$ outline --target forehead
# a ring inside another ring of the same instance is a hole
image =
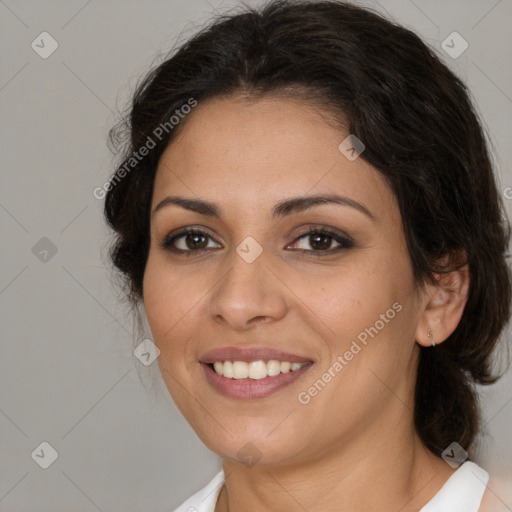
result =
[[[234,207],[238,206],[264,208],[288,196],[327,193],[340,193],[364,204],[370,204],[376,216],[396,207],[394,197],[383,176],[362,158],[350,161],[338,147],[350,134],[341,126],[336,126],[324,112],[304,101],[269,97],[255,101],[247,101],[240,97],[209,100],[199,105],[188,115],[180,132],[164,152],[160,160],[155,181],[153,206],[169,194],[191,197],[197,196]]]

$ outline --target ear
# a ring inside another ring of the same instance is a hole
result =
[[[463,254],[459,253],[456,257],[447,257],[438,263],[445,265],[460,262],[460,258],[464,257],[465,264],[452,272],[440,274],[434,274],[436,284],[429,283],[425,285],[423,312],[418,325],[415,339],[421,345],[426,347],[439,344],[446,340],[454,331],[460,322],[467,300],[470,281],[469,274],[469,269],[465,252]]]

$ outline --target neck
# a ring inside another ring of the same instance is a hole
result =
[[[309,512],[333,512],[341,510],[399,510],[403,512],[416,511],[429,501],[454,471],[441,459],[425,448],[410,424],[408,433],[398,427],[382,430],[369,441],[368,435],[343,443],[325,453],[293,465],[271,465],[247,467],[227,459],[223,462],[225,485],[220,494],[215,512],[240,512],[248,510],[255,512],[278,510],[286,511],[303,509]]]

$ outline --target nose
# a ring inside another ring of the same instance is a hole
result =
[[[248,263],[237,252],[233,250],[227,265],[229,269],[211,295],[209,302],[209,315],[216,322],[238,331],[250,329],[261,323],[267,323],[279,320],[286,315],[287,305],[285,294],[286,288],[268,266],[268,262],[263,252],[255,261]]]

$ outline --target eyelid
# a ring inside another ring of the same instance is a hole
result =
[[[354,239],[345,232],[336,228],[332,228],[321,224],[316,225],[310,225],[305,229],[295,236],[294,242],[300,238],[304,237],[306,235],[316,233],[321,233],[326,234],[335,238],[340,238],[345,240],[348,242],[354,243]]]
[[[168,233],[158,245],[163,249],[182,254],[185,253],[198,253],[207,249],[193,250],[183,250],[175,248],[173,245],[175,241],[189,234],[196,234],[203,235],[212,240],[217,244],[221,244],[215,240],[213,236],[206,230],[208,228],[200,227],[187,226],[182,228],[178,228]]]
[[[315,256],[327,256],[339,253],[340,251],[350,249],[354,247],[355,243],[349,235],[337,229],[322,225],[315,226],[311,226],[297,235],[291,243],[294,244],[303,238],[307,237],[309,235],[317,234],[325,235],[340,245],[336,247],[324,250],[316,250],[295,249],[295,251],[304,254]]]
[[[320,225],[310,225],[296,236],[287,246],[295,243],[301,239],[314,234],[322,234],[333,239],[339,245],[333,249],[320,250],[298,249],[293,249],[293,251],[311,254],[316,256],[329,255],[337,252],[342,249],[348,249],[354,247],[354,242],[352,238],[344,232],[334,228],[319,224]],[[222,245],[203,227],[197,227],[188,226],[174,230],[163,238],[159,245],[161,248],[175,253],[188,256],[195,253],[199,254],[213,249],[211,248],[193,249],[185,250],[176,248],[173,244],[179,239],[189,234],[197,234],[202,235],[216,243]]]

